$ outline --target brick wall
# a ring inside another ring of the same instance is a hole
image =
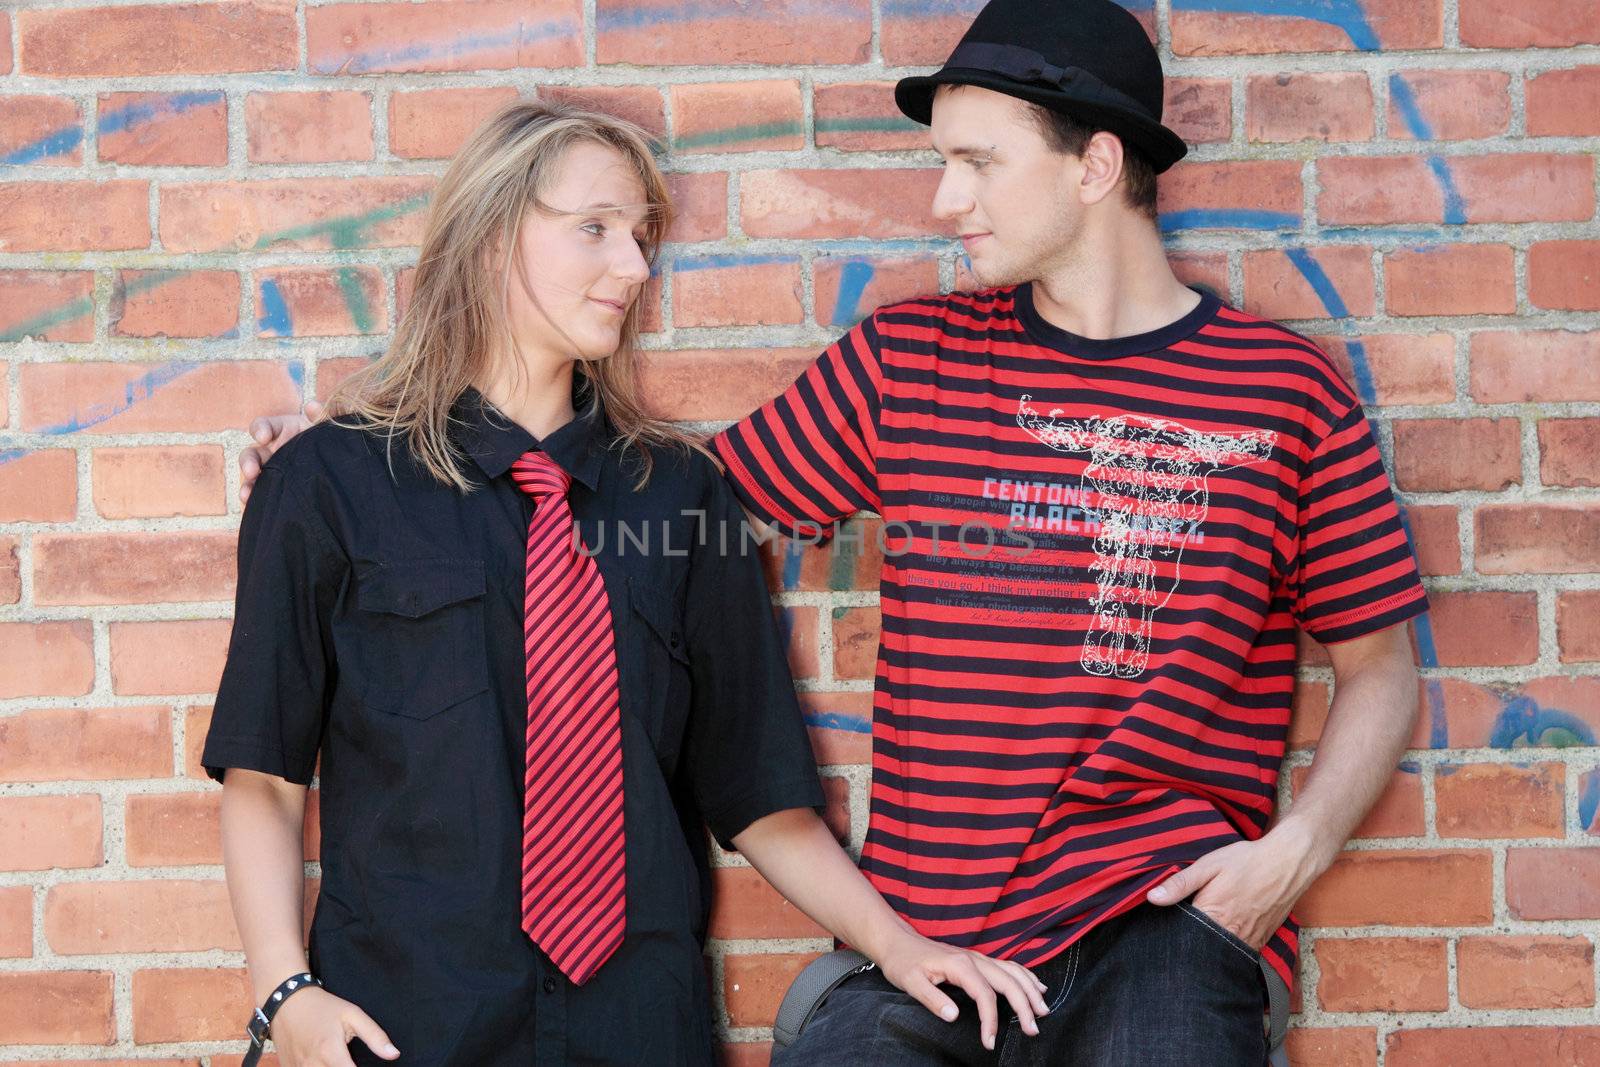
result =
[[[294,409],[381,347],[404,297],[430,185],[468,129],[504,98],[531,94],[603,105],[667,137],[682,218],[652,293],[650,390],[664,411],[707,429],[741,415],[785,384],[822,345],[878,302],[963,283],[957,252],[927,217],[937,162],[892,107],[888,81],[942,59],[977,4],[969,0],[465,0],[412,3],[263,0],[94,6],[37,0],[0,9],[0,1017],[0,1060],[236,1064],[249,997],[220,867],[217,789],[196,765],[229,628],[239,432],[253,414]],[[1435,602],[1415,637],[1424,677],[1414,749],[1346,855],[1301,905],[1308,928],[1293,1052],[1296,1064],[1600,1063],[1595,951],[1600,892],[1600,247],[1595,152],[1600,143],[1600,17],[1593,0],[1128,0],[1156,37],[1171,78],[1168,119],[1197,148],[1162,184],[1164,220],[1180,272],[1318,338],[1342,361],[1377,421]],[[865,826],[870,689],[878,620],[871,518],[841,548],[775,556],[770,571],[840,832],[858,844]],[[827,941],[736,858],[723,860],[710,968],[734,1064],[764,1063],[768,1025],[786,981]],[[1326,658],[1307,646],[1285,797],[1309,762],[1331,693]]]

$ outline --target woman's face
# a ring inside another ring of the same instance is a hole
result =
[[[558,164],[554,182],[541,198],[552,212],[529,211],[522,223],[518,253],[528,285],[525,290],[513,266],[507,297],[511,327],[527,359],[559,363],[568,359],[600,360],[614,353],[619,345],[625,317],[650,276],[642,247],[648,210],[644,185],[636,171],[617,150],[594,142],[579,142],[568,149]]]

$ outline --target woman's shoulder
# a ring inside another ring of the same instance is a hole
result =
[[[652,461],[648,487],[662,498],[689,506],[703,504],[717,491],[724,477],[716,461],[700,449],[674,443],[651,443],[639,442],[629,448],[622,465],[624,475],[631,481],[639,476],[639,457],[647,453]]]

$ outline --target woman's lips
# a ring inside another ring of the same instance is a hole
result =
[[[621,302],[610,301],[597,298],[589,298],[594,302],[619,314],[625,313],[626,308]]]

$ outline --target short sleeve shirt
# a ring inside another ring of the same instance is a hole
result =
[[[1151,886],[1212,849],[1263,834],[1272,813],[1294,686],[1297,628],[1332,643],[1388,627],[1426,610],[1426,598],[1373,435],[1357,399],[1323,351],[1286,327],[1232,309],[1207,292],[1189,314],[1156,331],[1107,341],[1078,337],[1044,320],[1025,285],[880,307],[821,355],[788,389],[716,439],[744,504],[769,523],[803,534],[866,508],[883,516],[882,629],[875,676],[871,808],[861,868],[901,915],[927,936],[1032,965],[1053,956],[1098,922],[1135,906]],[[1298,942],[1292,917],[1263,951],[1289,981]]]
[[[241,767],[308,784],[320,760],[321,885],[310,935],[310,963],[330,991],[357,1004],[385,1028],[408,1062],[433,1065],[556,1064],[599,1061],[710,1065],[714,1048],[703,946],[710,897],[704,825],[724,844],[766,813],[825,804],[754,540],[739,538],[744,512],[710,459],[658,449],[649,485],[636,490],[637,452],[620,453],[603,413],[580,417],[539,442],[470,390],[457,406],[457,439],[475,488],[464,494],[433,479],[374,432],[319,423],[290,441],[265,466],[242,517],[234,631],[201,761],[214,779]],[[572,476],[569,500],[585,547],[595,558],[610,603],[621,693],[627,895],[624,944],[584,986],[573,986],[522,931],[520,889],[527,720],[523,613],[526,543],[533,502],[508,477],[514,459],[540,447]],[[382,1063],[357,1039],[350,1048],[357,1063]]]

